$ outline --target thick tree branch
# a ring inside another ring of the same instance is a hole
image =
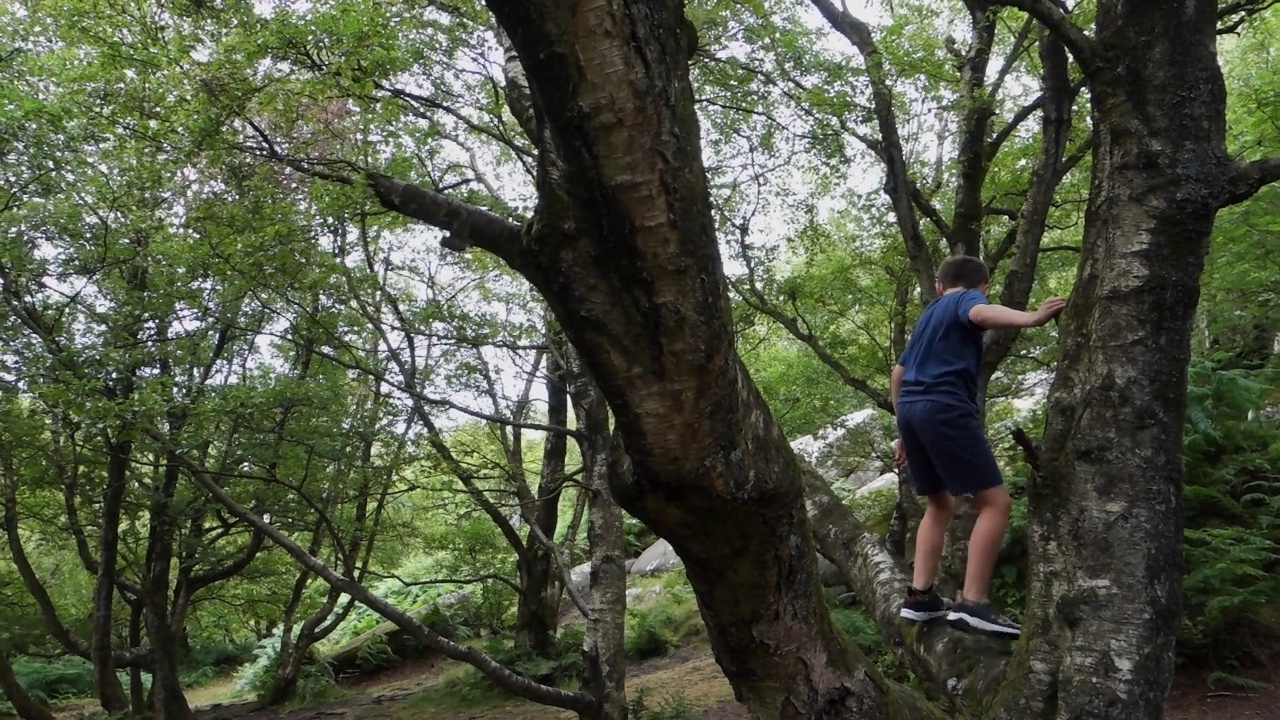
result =
[[[1231,34],[1240,30],[1246,22],[1255,16],[1279,4],[1280,0],[1234,0],[1219,7],[1218,18],[1221,23],[1216,31],[1220,35]]]
[[[913,183],[909,175],[901,140],[884,58],[873,39],[870,27],[852,14],[836,6],[831,0],[810,0],[833,29],[847,39],[862,57],[871,86],[873,104],[880,136],[880,155],[886,170],[884,191],[890,202],[909,257],[916,272],[921,291],[926,301],[935,295],[935,262],[933,254],[922,235],[911,190]]]
[[[1220,203],[1220,208],[1240,203],[1249,199],[1265,186],[1280,180],[1280,155],[1245,163],[1236,164],[1226,183],[1226,195]]]
[[[194,575],[189,581],[187,593],[193,595],[200,590],[233,577],[237,575],[247,568],[257,556],[263,547],[266,536],[255,529],[251,535],[249,543],[236,555],[222,566],[209,569],[205,572]]]
[[[1005,274],[1000,300],[1003,305],[1019,309],[1026,307],[1031,295],[1042,242],[1053,199],[1064,176],[1064,155],[1072,124],[1071,112],[1079,88],[1070,83],[1066,50],[1057,37],[1042,30],[1039,44],[1042,69],[1041,78],[1043,104],[1040,144],[1030,177],[1027,193],[1016,224],[998,250],[997,262],[1012,248],[1014,255]],[[1019,335],[1017,330],[1003,330],[987,334],[980,378],[980,387],[983,395],[992,376],[1011,350]]]
[[[1080,27],[1073,22],[1067,14],[1050,0],[992,0],[993,5],[1012,7],[1022,10],[1034,18],[1062,41],[1086,75],[1091,76],[1097,70],[1095,41]]]
[[[989,155],[985,148],[992,112],[992,105],[985,83],[992,47],[995,39],[997,11],[983,3],[967,3],[970,14],[972,39],[961,63],[961,93],[957,155],[957,175],[950,234],[947,238],[950,253],[980,257],[984,212],[982,192],[990,166]]]

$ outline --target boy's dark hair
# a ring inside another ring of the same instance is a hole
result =
[[[947,259],[940,266],[937,273],[937,280],[942,286],[944,290],[960,287],[968,289],[974,289],[983,284],[989,282],[990,274],[988,266],[980,259],[970,256],[955,256]]]

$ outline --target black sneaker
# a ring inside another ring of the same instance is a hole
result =
[[[939,596],[935,590],[931,588],[926,591],[919,591],[912,587],[908,589],[906,598],[903,603],[900,612],[900,617],[914,622],[925,622],[947,616],[951,608],[951,603]]]
[[[949,625],[960,630],[974,630],[1003,637],[1016,638],[1021,635],[1021,627],[1007,618],[996,613],[989,602],[969,602],[963,600],[956,604],[947,617]]]

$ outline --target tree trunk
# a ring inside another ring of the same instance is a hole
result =
[[[611,437],[607,405],[582,362],[570,351],[568,378],[580,435],[579,444],[584,467],[589,521],[588,540],[591,556],[588,632],[585,639],[583,688],[596,699],[596,707],[579,715],[582,720],[626,720],[624,640],[626,605],[626,548],[621,510],[610,492],[610,473],[627,473],[625,450]]]
[[[0,688],[21,720],[54,720],[55,717],[50,710],[34,700],[26,691],[19,681],[6,653],[0,652]]]
[[[142,669],[138,667],[129,668],[129,694],[132,710],[135,715],[140,717],[146,714],[148,694],[143,681]],[[140,647],[142,643],[142,636],[144,621],[144,608],[142,598],[135,598],[131,607],[129,626],[129,641],[131,647]]]
[[[119,543],[119,528],[133,443],[127,436],[132,430],[119,428],[117,440],[107,440],[108,455],[107,482],[102,501],[98,571],[93,592],[91,659],[94,671],[95,684],[102,708],[110,714],[129,712],[130,705],[115,671],[113,657],[114,601]]]
[[[521,589],[518,599],[515,631],[518,641],[540,657],[549,657],[554,650],[559,606],[559,586],[552,552],[531,528],[526,541],[526,554],[518,560]],[[559,519],[559,505],[565,473],[567,438],[564,433],[548,432],[545,439],[539,484],[533,508],[525,507],[525,513],[531,526],[536,526],[542,538],[554,541]],[[564,342],[555,331],[547,333],[552,350],[547,357],[546,387],[548,410],[547,424],[554,427],[568,427],[568,405],[566,377],[563,359]]]
[[[191,717],[191,711],[184,694],[179,675],[179,654],[178,636],[171,622],[169,597],[175,526],[172,503],[180,475],[180,469],[171,452],[166,454],[163,478],[151,501],[143,601],[146,626],[152,652],[152,709],[156,716],[170,720],[183,720]],[[182,424],[171,417],[171,425]]]
[[[336,588],[331,588],[320,608],[308,616],[299,627],[295,639],[293,635],[291,621],[282,634],[281,643],[271,687],[264,701],[269,706],[277,706],[293,698],[297,692],[302,673],[309,658],[311,648],[326,636],[328,632],[321,634],[317,632],[321,624],[333,613],[341,594]]]
[[[924,513],[914,489],[909,467],[904,465],[900,470],[897,486],[897,499],[887,535],[889,548],[897,558],[908,560],[914,557],[915,534]]]
[[[1098,4],[1095,42],[1075,38],[1071,46],[1090,77],[1095,138],[1092,187],[1086,218],[1082,258],[1071,303],[1062,317],[1061,355],[1051,393],[1039,473],[1028,486],[1031,570],[1027,628],[1030,640],[1021,648],[1001,699],[1001,717],[1013,719],[1160,720],[1173,674],[1182,580],[1181,457],[1191,330],[1207,243],[1217,208],[1223,203],[1232,166],[1225,150],[1225,89],[1215,55],[1217,4],[1211,0],[1136,3],[1107,0]]]
[[[280,642],[277,652],[273,681],[271,686],[263,700],[266,705],[273,706],[284,702],[293,697],[302,663],[294,663],[294,627],[297,614],[309,582],[313,575],[310,571],[304,568],[296,576],[289,598],[283,610],[281,621]],[[313,556],[317,555],[323,546],[323,517],[318,517],[311,530],[311,537],[307,553]]]
[[[687,64],[693,33],[678,1],[616,4],[490,0],[489,7],[512,41],[528,77],[541,126],[546,127],[565,170],[560,177],[541,174],[539,213],[519,245],[496,248],[540,290],[607,400],[633,468],[631,483],[613,489],[621,505],[670,542],[683,561],[703,613],[716,657],[739,698],[759,715],[775,718],[808,718],[831,712],[854,718],[884,716],[887,685],[834,631],[819,582],[813,544],[803,506],[799,463],[735,351],[729,303],[700,153],[699,132]]]

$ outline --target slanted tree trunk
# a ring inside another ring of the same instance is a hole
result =
[[[807,718],[827,714],[869,718],[886,716],[888,686],[835,632],[826,609],[802,498],[799,464],[735,351],[728,297],[711,214],[687,63],[696,39],[678,1],[617,4],[490,0],[488,5],[511,40],[527,76],[539,122],[553,142],[561,168],[540,175],[541,202],[534,220],[513,244],[501,236],[475,240],[495,250],[539,288],[615,414],[616,431],[632,464],[631,482],[613,490],[622,506],[669,541],[682,558],[707,624],[715,655],[739,698],[759,715],[774,718]]]
[[[6,652],[0,652],[0,689],[21,720],[54,720],[55,717],[50,710],[32,698],[18,680]]]

